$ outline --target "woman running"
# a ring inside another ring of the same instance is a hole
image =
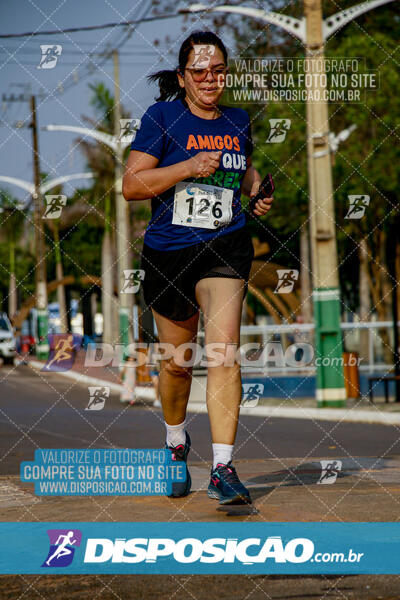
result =
[[[175,347],[196,341],[200,308],[204,317],[206,358],[213,347],[214,365],[208,367],[206,398],[212,436],[213,460],[208,495],[219,500],[221,504],[251,503],[249,492],[240,481],[232,464],[233,448],[237,430],[242,391],[240,366],[236,361],[227,359],[229,349],[239,346],[242,305],[247,291],[249,274],[254,252],[244,213],[241,208],[241,193],[251,197],[257,193],[262,178],[251,163],[252,144],[249,117],[244,110],[217,104],[223,92],[227,66],[227,51],[221,40],[211,31],[193,32],[181,45],[178,69],[157,72],[149,77],[159,85],[160,95],[144,114],[130,153],[123,182],[123,195],[128,200],[152,199],[152,216],[144,237],[141,268],[145,271],[143,286],[145,301],[152,310],[161,343],[169,343]],[[174,357],[163,361],[160,377],[160,394],[166,429],[166,444],[175,459],[186,462],[191,443],[186,428],[186,410],[191,386],[192,368],[184,365]],[[190,492],[191,480],[186,465],[187,481],[173,484],[172,497],[185,496]],[[257,201],[253,214],[260,216],[266,214],[273,202],[270,198]]]

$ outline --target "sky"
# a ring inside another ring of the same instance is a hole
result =
[[[103,63],[98,53],[121,44],[126,34],[121,26],[96,31],[6,39],[0,38],[0,90],[1,94],[0,113],[0,174],[30,181],[33,181],[31,131],[28,127],[16,128],[15,123],[29,118],[30,108],[27,102],[3,102],[3,96],[17,95],[25,91],[36,94],[43,93],[44,97],[37,97],[37,112],[39,136],[40,169],[55,177],[87,170],[82,153],[74,143],[77,133],[42,131],[42,127],[49,124],[88,126],[82,119],[82,114],[94,118],[95,114],[89,102],[91,93],[87,83],[102,81],[113,91],[113,69],[112,58]],[[176,67],[179,46],[188,34],[182,30],[184,23],[183,15],[172,19],[141,24],[120,49],[120,70],[121,102],[134,118],[140,118],[154,99],[158,89],[146,81],[146,75],[159,69]],[[140,18],[144,16],[150,4],[149,0],[15,0],[0,3],[0,34],[55,30],[71,27],[89,26]],[[63,47],[54,69],[38,69],[43,44],[58,44]],[[0,182],[0,186],[6,188],[17,198],[26,199],[28,194],[18,187]],[[202,18],[194,28],[209,28],[209,20]],[[73,183],[64,185],[64,194],[72,194],[74,187]],[[88,78],[86,70],[91,59],[96,67]],[[86,183],[78,181],[76,185],[83,188]],[[172,42],[164,42],[167,34]],[[180,6],[190,4],[181,1]],[[153,44],[158,38],[160,45]]]

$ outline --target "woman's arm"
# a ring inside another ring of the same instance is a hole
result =
[[[127,162],[125,174],[123,179],[122,190],[123,195],[126,200],[141,200],[151,198],[160,194],[184,179],[191,177],[198,177],[213,174],[218,167],[221,155],[221,151],[215,152],[201,152],[189,159],[167,167],[157,167],[159,160],[155,157],[149,154],[142,152],[133,150],[130,154]]]
[[[158,158],[146,153],[133,150],[129,155],[123,180],[122,189],[122,193],[126,200],[141,200],[151,198],[158,195],[182,180],[190,176],[189,167],[186,160],[167,167],[156,168],[159,162]]]
[[[247,169],[244,177],[242,181],[242,186],[241,190],[243,194],[251,198],[257,194],[259,187],[261,183],[262,179],[259,173],[252,165],[251,157],[247,157]],[[270,209],[273,201],[273,197],[269,198],[265,198],[257,202],[253,213],[257,216],[262,216],[266,214]]]
[[[243,194],[249,197],[254,196],[258,191],[259,186],[262,180],[261,176],[256,169],[252,166],[252,162],[251,157],[247,157],[247,169],[244,177],[242,181],[242,186],[241,190]]]

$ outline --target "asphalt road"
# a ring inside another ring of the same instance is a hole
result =
[[[0,367],[0,475],[17,476],[21,460],[32,460],[35,448],[125,447],[140,448],[159,448],[164,442],[164,428],[161,411],[148,406],[128,406],[120,404],[118,395],[111,395],[102,411],[86,411],[89,395],[87,387],[53,373],[44,374],[22,365],[16,368]],[[0,599],[23,598],[54,598],[59,600],[87,598],[159,599],[185,596],[194,600],[234,600],[332,598],[343,600],[374,599],[400,599],[400,575],[316,576],[82,576],[25,576],[0,576]],[[259,460],[288,459],[288,463],[306,465],[317,457],[351,459],[358,456],[368,468],[368,457],[399,457],[399,429],[393,426],[290,419],[276,419],[246,416],[240,419],[235,456],[239,459],[259,459],[249,463],[249,469],[263,468]],[[383,513],[370,520],[397,520],[398,469],[392,472],[385,466],[379,476],[384,478],[386,469],[389,484],[358,480],[352,489],[357,474],[342,479],[338,486],[315,486],[312,498],[308,493],[309,487],[288,481],[289,485],[276,488],[267,507],[270,520],[282,520],[275,515],[286,514],[285,520],[319,520],[311,510],[319,507],[315,492],[320,493],[325,507],[336,506],[341,509],[340,518],[351,520],[368,520],[361,511],[372,504]],[[204,461],[211,461],[211,444],[207,416],[190,413],[188,417],[193,444],[191,461],[204,467]],[[64,499],[60,498],[24,507],[10,506],[4,514],[6,520],[57,519],[56,515],[65,513]],[[211,514],[200,494],[192,500],[193,520],[209,520]],[[115,520],[135,520],[132,516],[140,506],[138,498],[124,513],[123,502],[116,504]],[[79,514],[79,500],[68,499],[69,515]],[[240,519],[240,516],[219,514],[216,519]],[[383,511],[384,502],[388,511],[397,511],[389,519]],[[276,467],[272,466],[271,482],[276,484]],[[267,479],[263,472],[255,481]],[[339,495],[343,495],[343,505],[338,504]],[[261,512],[255,519],[265,520]],[[17,477],[10,479],[16,486]],[[102,504],[112,500],[97,500]]]
[[[131,407],[120,403],[118,394],[114,394],[107,400],[103,410],[85,410],[89,400],[88,386],[81,384],[55,373],[42,373],[24,365],[16,367],[1,367],[0,375],[0,475],[18,474],[21,460],[32,460],[35,448],[97,448],[106,447],[157,448],[163,445],[165,433],[161,410],[144,405]],[[391,456],[400,454],[400,433],[398,427],[388,425],[318,421],[303,419],[271,418],[243,416],[240,420],[235,451],[235,458],[261,459],[301,457],[303,461],[315,457]],[[211,442],[207,415],[188,413],[188,426],[192,439],[191,462],[211,461]]]

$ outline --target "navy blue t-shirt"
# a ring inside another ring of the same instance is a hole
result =
[[[173,250],[182,248],[226,234],[242,228],[245,224],[245,216],[241,208],[241,183],[247,169],[247,159],[251,154],[253,149],[249,117],[245,110],[220,105],[221,116],[211,120],[204,119],[193,114],[184,100],[178,99],[170,102],[158,102],[149,107],[141,120],[141,125],[131,146],[132,150],[144,152],[159,159],[158,167],[166,167],[188,159],[200,152],[222,150],[220,164],[216,172],[208,177],[190,178],[184,181],[193,181],[228,189],[233,191],[232,212],[232,221],[215,229],[210,229],[172,224],[175,185],[151,200],[152,216],[145,234],[144,243],[155,249],[164,250]]]

